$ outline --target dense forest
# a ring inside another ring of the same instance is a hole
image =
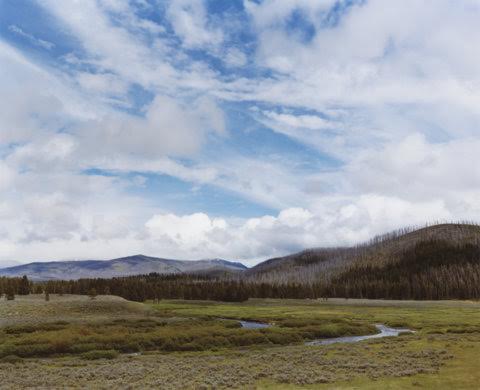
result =
[[[272,259],[244,273],[236,274],[227,273],[183,274],[152,274],[104,279],[84,279],[63,281],[31,282],[26,278],[0,278],[0,293],[10,300],[17,294],[27,294],[31,292],[50,294],[84,294],[93,297],[98,294],[111,294],[135,301],[170,299],[188,299],[230,301],[243,301],[249,298],[324,298],[334,297],[357,298],[436,300],[441,299],[480,299],[480,227],[472,224],[439,225],[417,230],[404,230],[379,237],[366,244],[352,248],[334,248],[305,251],[285,258]]]
[[[333,278],[329,285],[329,294],[336,296],[366,298],[405,299],[457,299],[480,298],[480,246],[471,244],[453,245],[444,240],[429,240],[417,244],[412,248],[403,253],[398,261],[388,263],[378,266],[371,264],[354,264],[346,271]]]

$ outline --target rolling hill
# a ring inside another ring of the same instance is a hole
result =
[[[0,276],[18,277],[26,275],[33,281],[73,280],[83,278],[108,278],[122,276],[131,276],[123,284],[135,286],[139,283],[144,285],[141,296],[193,299],[238,299],[247,297],[272,298],[343,297],[397,299],[480,299],[480,226],[472,224],[440,224],[417,229],[404,229],[377,237],[364,244],[348,247],[308,249],[288,256],[270,259],[249,269],[241,264],[218,259],[194,261],[183,261],[163,259],[140,255],[105,261],[77,261],[36,263],[0,269]],[[64,283],[62,286],[78,293],[85,287]],[[127,289],[119,295],[136,300],[141,298],[129,296]],[[147,278],[140,275],[158,273]],[[183,274],[196,274],[193,278]],[[110,287],[117,287],[113,281]],[[169,274],[178,276],[164,277]]]
[[[25,275],[32,280],[71,280],[83,278],[106,278],[153,273],[167,274],[190,273],[203,273],[207,272],[218,273],[225,272],[229,273],[242,272],[247,268],[242,264],[237,262],[232,262],[220,259],[212,259],[191,261],[187,260],[174,260],[152,257],[141,255],[132,256],[109,260],[60,261],[48,262],[37,262],[0,269],[0,276],[15,277],[19,277]]]
[[[353,247],[309,249],[289,256],[271,259],[257,265],[244,273],[244,278],[250,282],[284,285],[308,285],[320,290],[322,295],[368,298],[439,299],[480,297],[480,226],[471,224],[441,224],[418,229],[405,229],[377,237],[367,243]]]

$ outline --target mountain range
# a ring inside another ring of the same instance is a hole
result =
[[[349,247],[312,248],[287,256],[269,259],[249,269],[241,263],[218,259],[191,261],[181,261],[138,255],[105,261],[99,260],[76,261],[40,262],[0,269],[0,276],[18,277],[26,275],[33,281],[58,280],[71,280],[83,278],[106,278],[154,273],[163,274],[179,274],[184,273],[205,274],[257,284],[302,286],[315,289],[328,296],[349,296],[375,298],[434,299],[473,297],[480,296],[480,226],[473,224],[439,224],[420,228],[407,228],[376,237],[366,243]]]
[[[246,269],[246,266],[238,262],[233,262],[220,259],[194,260],[175,260],[152,257],[141,255],[132,256],[108,260],[59,261],[45,262],[37,262],[0,269],[0,276],[19,277],[25,275],[30,279],[35,281],[58,280],[71,280],[85,278],[107,278],[152,273],[167,274],[190,273],[231,273],[240,272]]]

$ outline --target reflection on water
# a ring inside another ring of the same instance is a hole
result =
[[[242,327],[244,328],[251,329],[255,329],[266,328],[271,326],[270,324],[262,323],[251,321],[239,321]]]
[[[368,339],[377,338],[389,337],[393,336],[397,336],[401,333],[414,333],[414,331],[408,329],[394,328],[390,328],[386,326],[381,324],[376,324],[376,328],[381,332],[376,334],[371,335],[359,336],[350,336],[334,338],[327,339],[323,339],[311,341],[306,343],[306,345],[326,345],[336,343],[352,343]]]

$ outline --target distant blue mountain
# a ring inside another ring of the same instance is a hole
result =
[[[241,272],[248,268],[239,262],[232,262],[220,259],[194,260],[175,260],[152,257],[141,255],[135,255],[127,257],[109,260],[58,261],[44,262],[36,262],[0,269],[0,276],[5,276],[16,277],[25,275],[32,280],[70,280],[84,278],[107,278],[132,275],[146,274],[154,272],[164,274],[187,273],[224,272]]]

